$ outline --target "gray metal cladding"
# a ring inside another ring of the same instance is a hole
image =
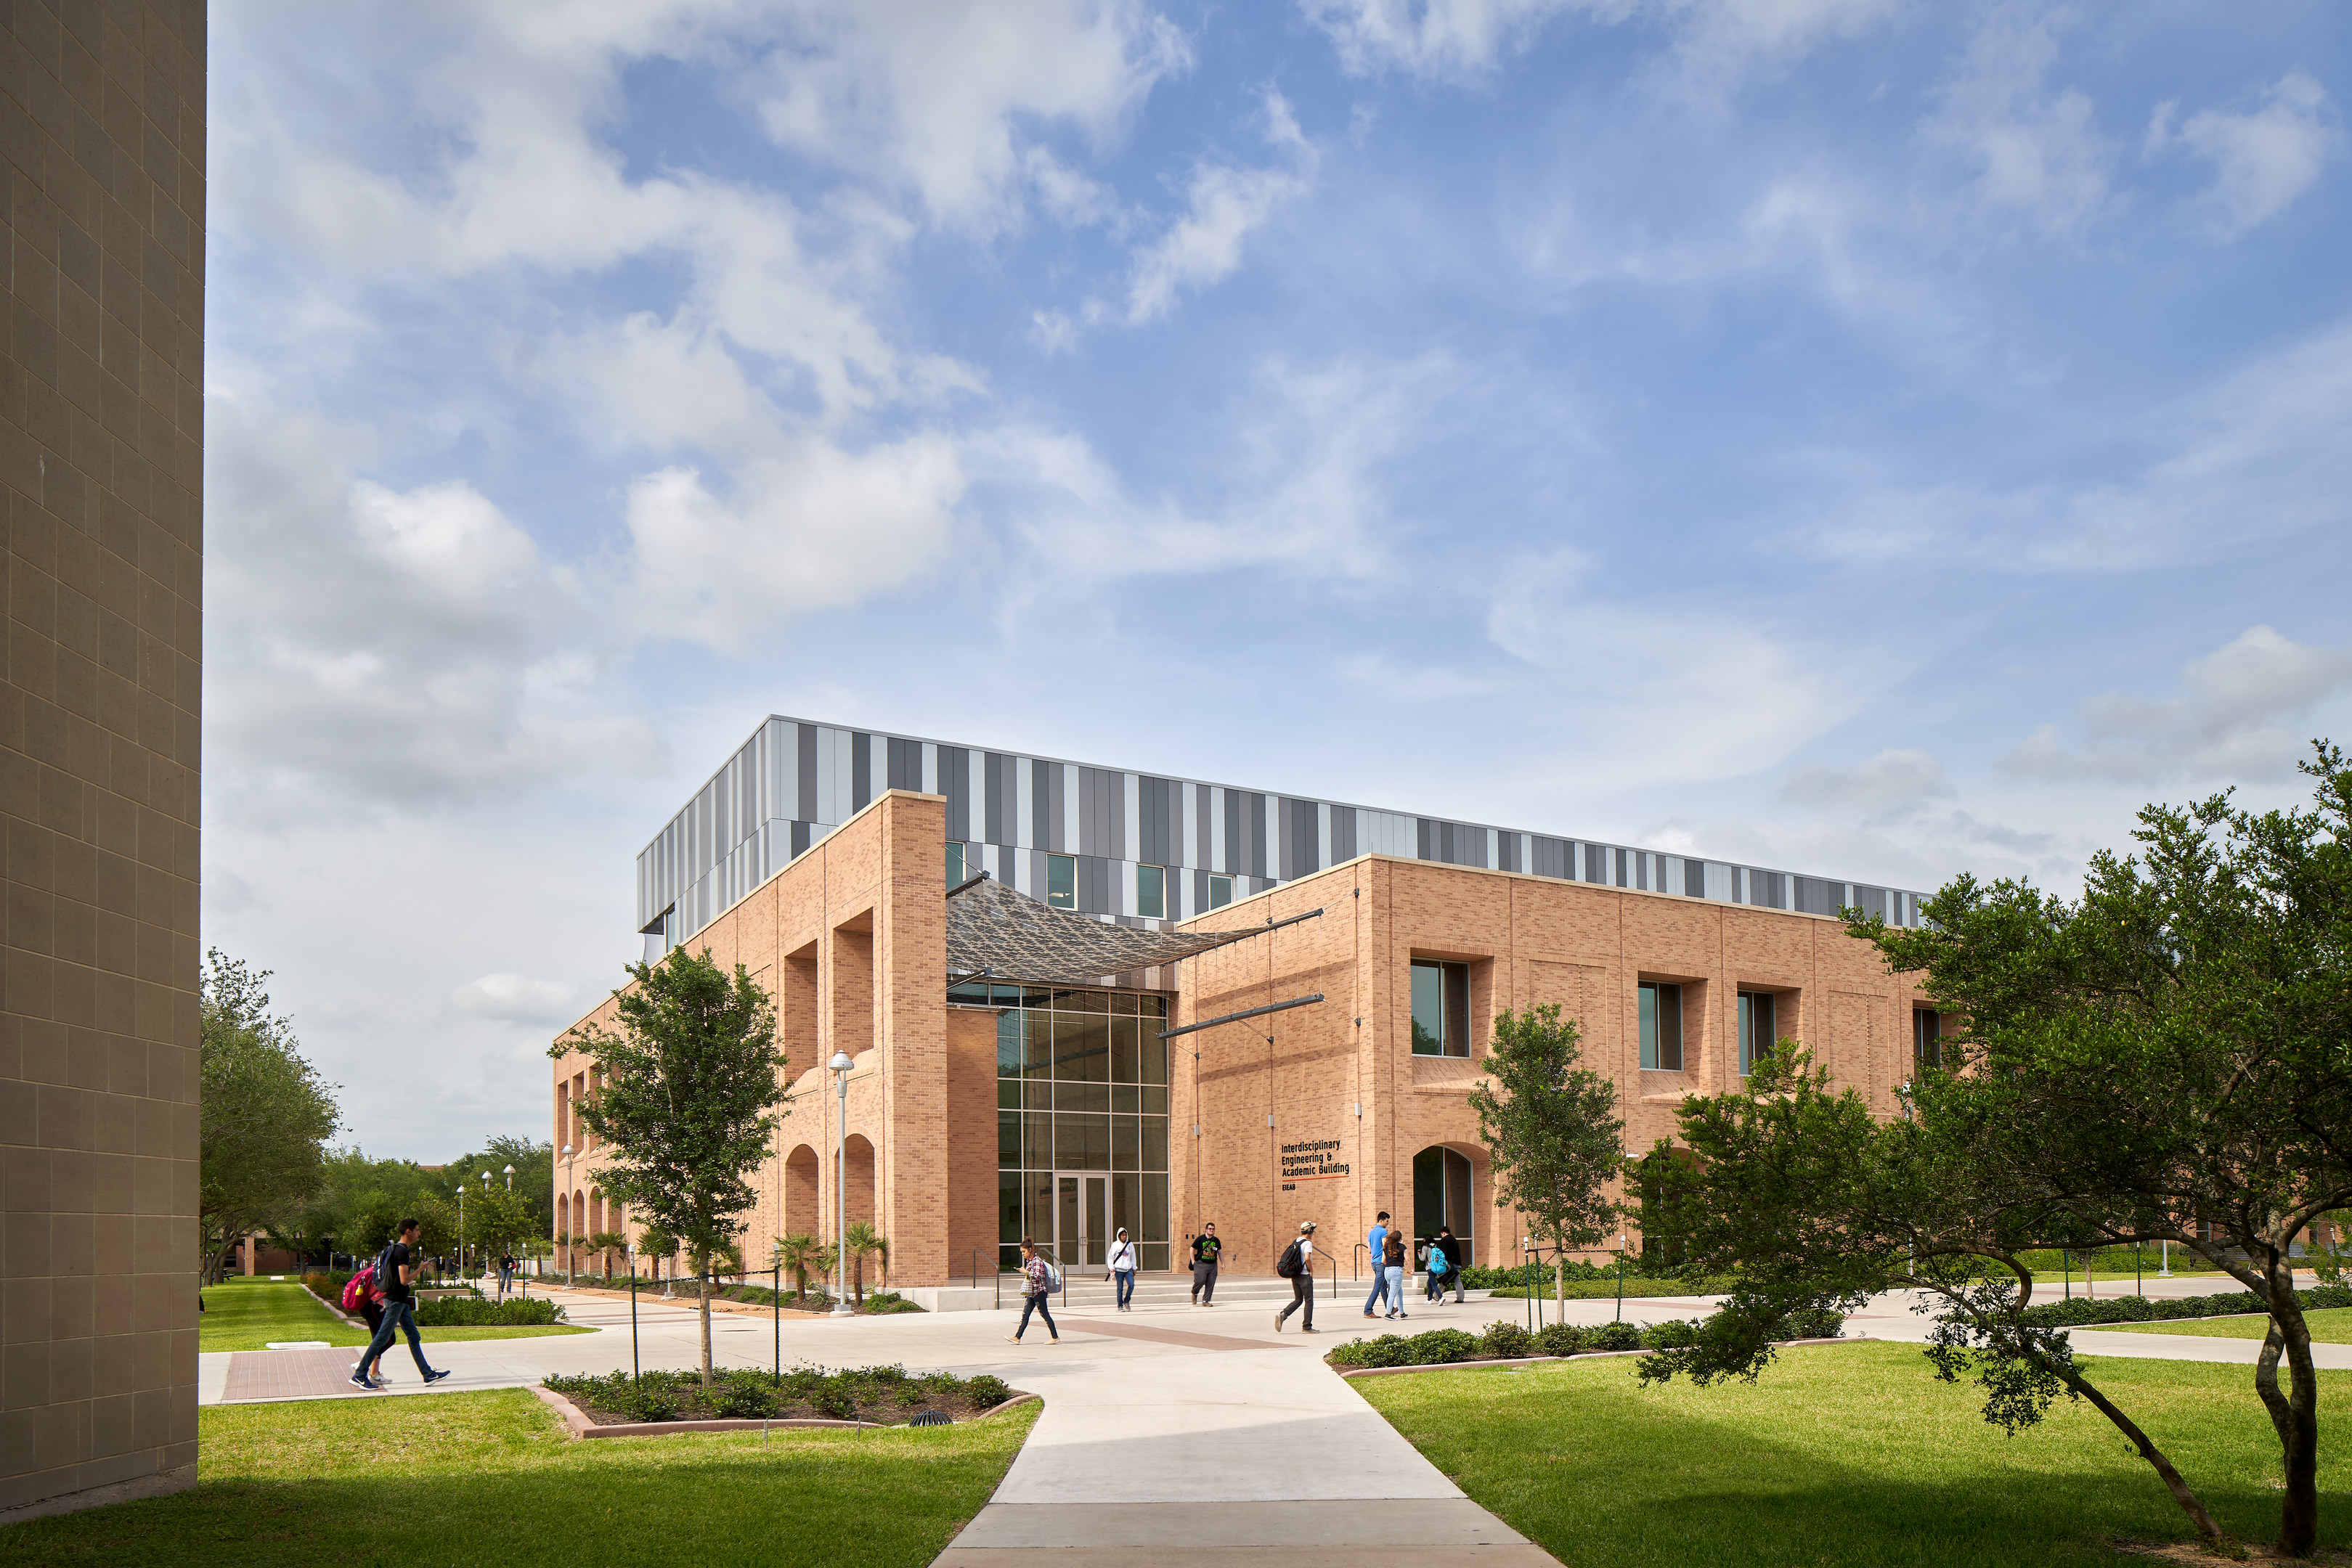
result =
[[[637,855],[638,929],[662,932],[672,944],[690,935],[890,788],[943,795],[949,837],[967,844],[965,862],[1037,897],[1045,895],[1048,854],[1076,856],[1074,900],[1084,913],[1134,921],[1138,865],[1163,867],[1167,918],[1186,920],[1207,911],[1211,875],[1232,876],[1234,898],[1372,852],[1716,901],[1832,915],[1848,904],[1905,925],[1919,922],[1916,894],[1751,867],[1045,758],[869,732],[777,716],[767,719]]]

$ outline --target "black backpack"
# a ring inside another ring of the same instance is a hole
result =
[[[1294,1239],[1280,1257],[1276,1270],[1279,1277],[1293,1280],[1303,1272],[1303,1261],[1300,1241]]]

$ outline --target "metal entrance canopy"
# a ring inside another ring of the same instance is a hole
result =
[[[1175,962],[1293,923],[1287,920],[1238,930],[1194,934],[1109,924],[1083,914],[1052,908],[983,873],[947,892],[946,957],[951,985],[982,977],[1000,981],[1076,986],[1118,986],[1122,976]]]

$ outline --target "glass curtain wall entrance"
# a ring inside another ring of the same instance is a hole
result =
[[[973,985],[951,988],[950,1001],[995,1006],[998,1011],[1000,1269],[1018,1268],[1020,1239],[1028,1235],[1066,1267],[1101,1267],[1118,1228],[1129,1229],[1146,1270],[1170,1268],[1167,1050],[1157,1032],[1166,1027],[1167,999],[1162,994],[1050,988]]]

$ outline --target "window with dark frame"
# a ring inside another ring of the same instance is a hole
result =
[[[1411,965],[1412,1055],[1466,1058],[1471,1054],[1468,998],[1469,978],[1467,964],[1429,959],[1414,959]]]
[[[1641,1068],[1647,1070],[1679,1071],[1684,1068],[1682,1021],[1682,988],[1679,984],[1642,982],[1639,988]]]
[[[1227,874],[1217,874],[1208,877],[1208,908],[1213,910],[1230,904],[1234,898],[1234,878]]]
[[[1940,1012],[1933,1009],[1914,1009],[1914,1066],[1920,1068],[1940,1068],[1942,1064],[1942,1023]]]
[[[950,841],[946,843],[946,885],[953,887],[966,880],[968,873],[965,869],[965,843]]]
[[[1052,907],[1067,910],[1075,909],[1075,856],[1048,854],[1047,859],[1047,904]]]
[[[1771,993],[1742,991],[1738,995],[1738,1071],[1742,1077],[1751,1075],[1757,1065],[1769,1055],[1777,1040],[1775,996]]]
[[[1137,913],[1139,917],[1165,918],[1165,868],[1155,865],[1139,865],[1137,871]]]

